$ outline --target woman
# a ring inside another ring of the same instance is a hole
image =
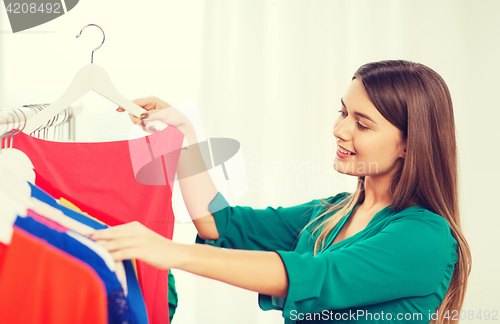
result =
[[[470,270],[471,257],[468,245],[461,231],[458,206],[457,159],[453,108],[448,88],[440,76],[426,66],[406,61],[383,61],[363,65],[356,72],[341,102],[341,109],[333,131],[338,144],[334,167],[339,172],[358,177],[358,184],[354,193],[344,193],[292,207],[257,210],[247,207],[229,207],[223,196],[218,193],[207,172],[199,173],[203,166],[200,150],[194,145],[181,153],[178,172],[185,203],[198,231],[197,243],[209,244],[184,245],[174,243],[147,229],[139,223],[131,223],[96,232],[92,237],[109,250],[116,260],[137,258],[163,269],[178,268],[260,293],[259,304],[262,309],[281,309],[286,323],[430,323],[446,323],[458,321]],[[160,119],[182,131],[190,143],[196,143],[193,128],[185,116],[167,104],[155,97],[135,101],[148,110],[162,110],[161,114],[150,113],[148,120]]]

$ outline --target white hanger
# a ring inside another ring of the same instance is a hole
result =
[[[12,238],[13,232],[13,225],[17,217],[18,211],[22,208],[20,205],[16,205],[8,200],[9,198],[4,196],[0,193],[0,203],[2,206],[2,214],[0,218],[0,242],[6,245],[10,244]]]
[[[127,99],[121,95],[113,84],[107,72],[100,66],[93,64],[93,53],[103,45],[105,38],[104,31],[98,26],[94,24],[90,24],[82,28],[79,35],[75,36],[78,38],[86,27],[91,26],[97,26],[103,33],[103,40],[101,44],[92,51],[91,64],[87,65],[80,69],[74,78],[69,87],[59,100],[58,100],[39,113],[29,119],[23,132],[29,134],[36,130],[49,120],[90,91],[93,90],[122,107],[130,113],[138,117],[140,117],[146,110]]]
[[[29,181],[33,183],[35,179],[35,174],[33,170],[33,165],[25,153],[16,149],[8,147],[9,139],[10,137],[10,146],[12,146],[12,138],[17,134],[21,132],[19,129],[24,122],[14,109],[8,113],[10,117],[16,115],[18,120],[18,125],[15,125],[16,120],[14,119],[11,127],[9,127],[8,121],[6,130],[1,137],[3,146],[7,148],[0,149],[0,177],[2,180],[0,183],[0,191],[25,205],[26,206],[30,206],[29,198],[31,194],[31,189],[27,182]],[[2,110],[2,114],[6,113]]]
[[[31,199],[31,188],[27,182],[30,174],[25,172],[28,167],[33,173],[31,161],[27,166],[25,158],[28,157],[23,153],[15,149],[7,149],[9,150],[0,149],[0,204],[1,208],[0,217],[0,242],[6,244],[10,244],[13,232],[13,224],[18,216],[26,216],[28,208],[32,208]],[[9,136],[7,131],[0,137],[3,144],[4,137]],[[7,125],[7,130],[10,128]]]
[[[23,152],[19,150],[12,147],[13,145],[12,140],[14,136],[22,131],[22,130],[17,133],[12,134],[5,138],[6,148],[2,149],[3,158],[9,160],[10,168],[14,168],[16,173],[20,174],[21,177],[27,181],[33,183],[35,182],[35,176],[34,167],[31,161],[27,155]],[[24,113],[20,110],[13,109],[8,112],[11,117],[15,114],[20,124],[12,128],[13,129],[20,128],[22,122],[26,126],[26,117]],[[23,121],[17,113],[18,110],[24,117]],[[3,110],[1,111],[4,116],[7,111]],[[10,148],[8,144],[7,146],[8,141],[8,138],[10,138]],[[6,118],[7,125],[8,123],[9,118]],[[12,122],[15,123],[15,118]],[[10,128],[7,126],[7,130]]]
[[[27,213],[27,209],[30,208],[29,203],[25,202],[27,197],[29,200],[30,192],[26,196],[26,188],[22,188],[24,192],[19,193],[17,189],[11,188],[11,191],[5,191],[2,184],[0,191],[0,204],[1,208],[0,217],[0,242],[6,244],[10,244],[13,231],[13,225],[18,215],[25,216]],[[4,172],[2,171],[0,175],[3,181]],[[18,184],[23,179],[15,179]],[[27,189],[30,190],[29,185],[25,183],[28,187]],[[1,160],[1,153],[0,158]]]

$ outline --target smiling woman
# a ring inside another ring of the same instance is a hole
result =
[[[446,83],[435,71],[421,64],[400,60],[369,63],[359,68],[341,102],[342,109],[336,122],[334,132],[339,148],[334,166],[337,171],[358,177],[358,188],[345,202],[336,215],[325,220],[312,232],[321,231],[315,244],[316,252],[341,219],[360,201],[372,201],[373,188],[384,188],[392,209],[403,210],[413,206],[420,206],[441,216],[446,220],[457,243],[457,259],[449,287],[438,310],[440,314],[455,312],[459,313],[463,303],[472,261],[469,247],[462,233],[458,203],[458,173],[454,117],[451,97]],[[339,204],[328,207],[317,219],[339,209]],[[436,318],[436,323],[455,322],[449,316]],[[368,163],[377,163],[377,170],[362,167]],[[356,153],[347,155],[346,151]],[[366,224],[360,222],[363,229]]]
[[[286,323],[391,323],[403,321],[407,323],[454,323],[453,314],[460,314],[470,269],[471,256],[468,245],[462,233],[458,207],[457,158],[453,111],[449,92],[443,78],[426,66],[406,61],[383,61],[366,64],[359,68],[342,100],[342,109],[333,129],[339,147],[333,166],[338,172],[357,177],[358,185],[354,193],[344,192],[291,207],[256,209],[240,206],[231,207],[215,187],[207,171],[183,178],[190,165],[204,166],[202,155],[195,144],[182,152],[179,161],[179,182],[185,203],[199,234],[194,245],[177,244],[149,230],[136,222],[96,232],[92,237],[110,251],[116,260],[136,258],[162,269],[177,268],[260,293],[259,304],[263,310],[281,309]],[[157,98],[153,97],[141,100],[144,106],[164,106],[163,122],[176,121],[175,126],[184,133],[190,145],[196,143],[193,127],[182,114]]]
[[[385,175],[386,179],[391,179],[396,171],[400,168],[406,152],[406,140],[399,129],[384,118],[373,104],[365,90],[363,85],[359,78],[355,78],[348,87],[345,97],[341,99],[342,109],[334,127],[334,135],[337,139],[338,146],[337,157],[334,166],[337,171],[350,175],[363,176],[367,173],[359,174],[360,169],[371,174],[375,164],[378,176]],[[368,163],[372,166],[367,169]]]

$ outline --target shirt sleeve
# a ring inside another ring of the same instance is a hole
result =
[[[435,292],[443,281],[447,273],[452,273],[457,258],[456,249],[456,240],[452,237],[449,225],[441,216],[422,211],[390,222],[383,230],[371,238],[349,247],[320,253],[315,255],[286,251],[277,251],[285,266],[289,281],[288,293],[283,306],[283,317],[290,317],[292,311],[307,313],[323,312],[322,311],[364,306],[406,297],[424,296]]]
[[[220,247],[228,248],[252,250],[273,251],[279,250],[288,251],[292,250],[301,231],[309,222],[313,213],[319,209],[320,198],[297,206],[259,209],[254,209],[250,207],[240,206],[230,207],[228,203],[222,195],[218,193],[209,205],[209,209],[214,217],[217,229],[221,238],[217,240],[205,240],[197,236],[196,243],[208,244]],[[327,198],[330,202],[339,198],[346,193],[342,193],[335,196]]]
[[[174,314],[175,314],[178,303],[178,296],[175,285],[175,279],[173,275],[169,269],[168,276],[168,294],[169,314],[169,318],[170,322],[172,322]]]

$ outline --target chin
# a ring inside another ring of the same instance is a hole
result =
[[[336,170],[338,173],[351,176],[358,176],[357,174],[353,174],[352,170],[348,170],[344,169],[341,167],[335,167],[335,163],[333,169]]]
[[[382,175],[387,172],[384,164],[380,167],[381,162],[377,161],[372,161],[348,160],[341,159],[336,157],[333,163],[333,168],[339,173],[348,175],[353,176],[361,177],[372,176],[377,176]]]

